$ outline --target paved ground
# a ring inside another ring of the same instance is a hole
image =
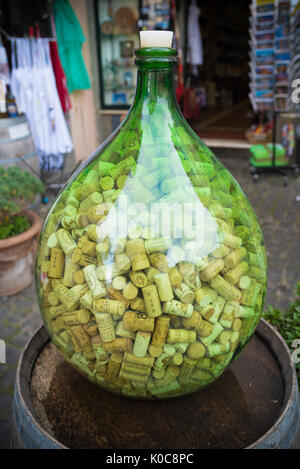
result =
[[[251,176],[249,175],[247,159],[232,158],[229,151],[218,153],[226,167],[232,172],[248,196],[256,212],[261,225],[267,246],[269,273],[269,283],[266,303],[285,308],[293,298],[293,289],[296,282],[300,280],[299,244],[300,224],[300,201],[296,202],[296,196],[300,194],[300,177],[296,180],[292,176],[288,187],[283,187],[281,176],[271,175],[262,176],[258,184],[253,184]],[[8,298],[0,298],[0,339],[6,340],[7,348],[7,365],[0,365],[0,448],[8,448],[10,443],[10,432],[11,412],[16,365],[23,346],[41,322],[35,296],[34,285],[32,285],[19,294]]]

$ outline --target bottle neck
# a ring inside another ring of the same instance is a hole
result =
[[[132,107],[132,110],[147,107],[150,113],[154,111],[155,104],[166,104],[170,110],[177,109],[177,104],[175,92],[175,70],[177,53],[174,49],[162,48],[150,48],[148,49],[140,49],[136,51],[136,62],[138,69],[136,93]]]

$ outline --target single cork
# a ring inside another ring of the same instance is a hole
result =
[[[92,348],[91,342],[89,337],[81,325],[76,325],[69,328],[68,331],[70,333],[75,352],[87,352],[93,349]]]
[[[78,298],[75,293],[70,290],[61,283],[59,282],[53,286],[54,291],[62,304],[65,306],[68,311],[70,311],[75,310],[76,306],[77,306]]]
[[[258,298],[260,290],[260,285],[254,280],[252,280],[252,282],[249,288],[243,291],[240,299],[240,303],[245,306],[249,306],[254,307]]]
[[[146,313],[147,311],[146,306],[144,301],[145,300],[140,297],[137,297],[131,301],[130,305],[132,310],[137,310],[137,311]]]
[[[187,329],[191,329],[192,328],[196,330],[197,331],[202,321],[202,317],[199,312],[198,312],[194,310],[189,318],[184,318],[182,322],[183,322],[183,324]]]
[[[71,326],[75,325],[86,324],[90,319],[91,314],[89,311],[85,310],[77,310],[72,312],[64,313],[62,317],[63,317],[64,324],[67,326]]]
[[[209,282],[215,277],[217,276],[220,271],[224,268],[224,262],[222,259],[218,259],[209,263],[207,267],[201,271],[200,276],[201,281]]]
[[[85,267],[84,266],[83,272],[87,283],[95,299],[98,299],[103,297],[106,296],[106,290],[102,282],[98,279],[95,265],[89,265]]]
[[[163,351],[163,350],[162,346],[156,346],[151,343],[148,348],[148,351],[151,357],[155,357],[155,358],[161,355]]]
[[[142,357],[146,356],[151,337],[151,332],[148,332],[138,331],[136,335],[134,344],[133,349],[133,354],[138,357]]]
[[[212,331],[211,331],[210,335],[209,335],[205,337],[201,337],[201,342],[206,346],[210,344],[216,340],[216,339],[221,333],[224,329],[219,323],[216,323],[213,327]]]
[[[141,331],[150,332],[154,331],[154,318],[149,316],[144,313],[137,313],[133,311],[126,311],[123,317],[123,324],[124,328],[130,331]]]
[[[132,259],[132,270],[134,271],[138,271],[146,269],[151,266],[150,265],[147,255],[144,253],[143,253],[135,255]]]
[[[167,342],[171,344],[179,342],[185,342],[192,343],[196,341],[196,331],[192,331],[184,329],[169,329],[167,337]]]
[[[93,206],[99,204],[103,202],[103,198],[100,192],[94,192],[91,194],[80,203],[80,211],[83,213],[87,212],[88,209]]]
[[[179,271],[178,271],[177,267],[172,267],[168,273],[171,285],[174,286],[181,284],[183,278]]]
[[[83,327],[86,333],[91,337],[97,336],[99,333],[99,332],[97,324],[95,320],[91,320],[85,324],[83,324]]]
[[[147,254],[150,254],[156,252],[164,252],[168,250],[170,246],[170,241],[166,238],[156,238],[152,239],[146,239],[145,242],[145,249]]]
[[[158,291],[159,297],[161,301],[168,301],[173,299],[174,297],[172,288],[169,276],[167,273],[159,273],[154,276],[154,281],[156,285]]]
[[[79,265],[78,264],[74,264],[72,261],[71,255],[67,255],[65,258],[65,266],[64,271],[63,284],[68,287],[71,287],[75,285],[74,275],[77,270],[79,269]]]
[[[52,306],[56,306],[60,304],[60,301],[58,297],[54,292],[50,292],[48,295],[48,301]]]
[[[97,322],[100,334],[103,342],[110,342],[116,338],[115,333],[115,331],[113,321],[111,315],[108,313],[95,313],[95,317]]]
[[[203,319],[200,323],[197,324],[197,331],[200,337],[205,337],[203,338],[209,337],[212,333],[214,326],[210,323],[207,321]]]
[[[210,284],[212,287],[214,289],[222,296],[227,300],[231,301],[236,301],[240,300],[241,296],[241,293],[239,289],[232,285],[224,279],[219,275],[213,279]]]
[[[170,358],[170,364],[178,366],[180,366],[183,362],[184,357],[182,353],[178,352],[174,352],[176,353]]]
[[[242,276],[248,271],[248,265],[246,262],[242,262],[240,263],[232,269],[231,269],[224,275],[224,279],[233,285],[237,283],[241,277]]]
[[[130,280],[125,286],[122,291],[124,296],[127,300],[132,300],[137,297],[138,293],[138,289]]]
[[[89,288],[87,284],[83,284],[81,285],[76,285],[73,287],[69,289],[69,292],[76,297],[76,301],[80,301],[80,298],[86,294],[89,290]]]
[[[148,282],[150,283],[154,283],[154,276],[159,273],[159,270],[155,268],[150,266],[150,267],[146,269],[146,273]]]
[[[53,248],[51,249],[50,260],[50,264],[48,274],[48,276],[54,278],[58,279],[62,277],[63,274],[65,257],[63,250],[59,248]]]
[[[86,283],[85,282],[85,278],[84,274],[82,270],[79,270],[75,271],[73,275],[73,280],[74,278],[75,283],[80,284]]]
[[[131,265],[131,261],[129,257],[126,253],[122,253],[117,255],[116,256],[116,264],[119,270],[122,271],[127,271],[130,269]]]
[[[164,254],[156,252],[158,253],[153,253],[148,255],[148,258],[151,266],[157,269],[162,272],[168,273],[170,269],[168,259]]]
[[[51,306],[48,311],[47,311],[51,319],[55,319],[57,317],[61,315],[65,312],[66,312],[66,307],[62,304],[60,304],[56,306]]]
[[[95,299],[93,305],[95,310],[99,312],[108,313],[120,317],[124,314],[125,310],[125,306],[124,303],[116,300],[104,299]]]
[[[132,259],[138,254],[145,254],[145,242],[143,239],[139,238],[138,239],[134,239],[127,241],[125,248],[127,256],[131,259]]]
[[[94,257],[96,256],[96,243],[92,242],[94,241],[89,241],[87,236],[82,236],[78,241],[78,247],[81,249],[82,253],[87,254]]]
[[[148,316],[152,318],[160,316],[162,313],[161,305],[157,289],[155,285],[151,284],[152,285],[146,285],[148,286],[142,288],[142,293],[143,295]]]
[[[151,31],[140,31],[140,40],[141,48],[146,47],[172,47],[173,33],[172,31],[159,31],[153,30]]]
[[[107,376],[108,380],[112,380],[114,378],[118,377],[120,371],[123,358],[123,357],[122,353],[118,352],[113,352],[111,355],[107,368]]]
[[[142,272],[136,272],[130,271],[129,274],[130,279],[134,285],[138,288],[142,288],[146,286],[148,284],[148,280],[146,275]]]
[[[192,359],[197,359],[197,360],[204,357],[205,353],[205,347],[202,343],[198,342],[194,342],[192,345],[191,343],[187,349],[187,356]]]
[[[234,268],[246,255],[247,253],[246,249],[243,247],[236,249],[224,258],[225,268],[227,270]]]
[[[132,331],[126,330],[123,325],[123,321],[119,321],[117,324],[116,329],[116,335],[119,336],[129,338],[134,340],[136,335],[136,333]]]
[[[245,290],[249,288],[251,284],[251,280],[249,276],[247,276],[243,275],[243,277],[242,275],[237,283],[238,288]]]
[[[191,303],[193,303],[195,296],[194,292],[183,282],[181,284],[175,287],[174,286],[174,291],[175,295],[179,298],[181,302],[186,304]]]
[[[166,301],[163,306],[163,312],[167,314],[170,314],[178,316],[185,318],[189,318],[192,316],[193,312],[193,308],[192,304],[185,304],[177,300],[172,300],[170,301]]]
[[[217,295],[217,294],[212,288],[208,287],[201,287],[195,291],[195,299],[198,304],[202,307],[206,306],[211,303],[216,299]]]
[[[129,352],[133,350],[133,341],[129,338],[117,338],[110,342],[104,342],[102,345],[103,349],[108,352]]]
[[[127,283],[126,278],[125,276],[116,276],[112,281],[112,287],[119,291],[123,289]]]
[[[162,347],[165,345],[167,337],[170,322],[170,318],[165,316],[160,316],[155,320],[155,324],[154,331],[152,335],[151,344],[152,345],[156,347]]]
[[[77,248],[73,251],[71,259],[74,264],[78,264],[80,262],[82,254],[82,252],[80,248]]]

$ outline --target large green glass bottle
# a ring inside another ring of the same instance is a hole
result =
[[[266,259],[262,234],[253,210],[237,182],[187,124],[178,107],[174,91],[174,70],[177,52],[171,48],[144,48],[136,50],[138,77],[136,94],[130,111],[120,126],[73,175],[57,198],[45,222],[40,240],[36,271],[37,289],[42,317],[52,340],[68,361],[89,379],[107,390],[136,398],[167,398],[194,392],[212,383],[239,354],[250,338],[261,316],[266,288]]]

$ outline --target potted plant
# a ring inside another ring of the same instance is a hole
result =
[[[18,167],[13,166],[8,168],[0,167],[0,296],[6,296],[14,294],[22,290],[30,284],[32,280],[32,272],[33,256],[42,223],[39,217],[32,211],[27,209],[33,201],[37,193],[43,192],[44,187],[41,181],[32,175],[29,171],[25,171]]]

